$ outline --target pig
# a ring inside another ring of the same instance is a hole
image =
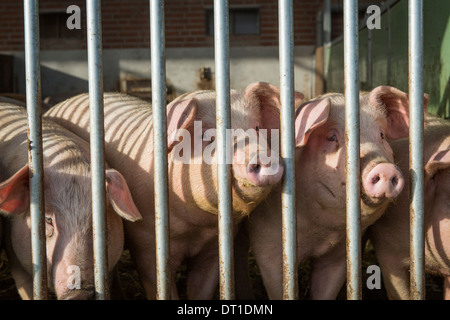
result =
[[[3,103],[8,103],[26,108],[26,96],[21,94],[7,93],[2,93],[4,94],[0,94],[0,102]],[[44,101],[43,102],[42,100],[41,105],[43,112],[47,111],[50,107],[50,105]]]
[[[303,104],[296,112],[295,125],[295,161],[297,240],[296,256],[298,265],[307,259],[311,260],[311,279],[310,299],[335,299],[345,281],[346,275],[346,170],[345,157],[346,159],[344,124],[344,94],[328,93]],[[404,92],[389,86],[379,86],[371,91],[360,93],[360,135],[361,227],[362,233],[380,217],[390,202],[394,201],[403,189],[404,181],[402,173],[394,163],[393,152],[386,139],[397,139],[407,136],[409,123],[408,110],[408,97]],[[251,247],[262,276],[269,299],[281,299],[283,295],[282,276],[282,223],[280,210],[281,206],[281,186],[277,186],[245,222]]]
[[[89,143],[49,120],[42,120],[45,215],[45,234],[47,257],[47,274],[49,291],[55,294],[57,299],[93,299],[95,294],[94,285],[93,246]],[[28,165],[27,114],[23,107],[0,102],[0,147],[1,161],[6,170],[7,180],[0,183],[0,212],[6,217],[4,234],[5,248],[13,277],[20,296],[24,299],[32,299],[33,290],[31,248],[29,175],[30,171]],[[135,221],[142,218],[134,202],[124,178],[116,169],[106,169],[107,217],[108,268],[110,279],[123,250],[124,234],[122,218],[128,221]],[[74,278],[75,272],[79,272],[79,282]]]
[[[175,150],[181,143],[176,133],[183,131],[195,139],[200,138],[200,150],[205,153],[215,143],[209,133],[216,127],[215,91],[196,91],[179,96],[167,105],[168,166],[170,249],[170,262],[171,299],[180,298],[175,281],[176,271],[182,262],[186,260],[186,298],[191,299],[212,299],[217,288],[219,275],[218,256],[218,222],[217,165],[206,161],[191,161],[187,163],[174,160],[180,152]],[[125,223],[126,241],[148,298],[153,300],[156,296],[155,229],[153,171],[153,133],[151,104],[137,98],[117,93],[104,93],[105,128],[105,152],[107,160],[125,176],[137,205],[143,216],[143,220],[133,224]],[[270,154],[270,148],[265,148],[259,139],[256,147],[254,142],[241,146],[236,142],[236,151],[232,153],[232,211],[235,235],[240,224],[280,181],[284,171],[282,161],[277,165],[279,154]],[[278,88],[268,83],[257,82],[248,85],[241,93],[235,90],[230,91],[231,128],[236,129],[261,131],[267,128],[267,142],[270,138],[271,129],[279,129],[280,92]],[[89,138],[88,94],[83,94],[69,99],[52,107],[44,116],[57,122],[85,139]],[[275,160],[264,164],[256,154],[249,151],[252,145],[259,150],[265,149]],[[303,95],[296,92],[295,99],[297,107],[302,101]],[[235,161],[240,152],[246,161]],[[188,137],[183,135],[183,143],[187,142]],[[189,155],[193,160],[195,152]]]
[[[444,277],[444,296],[446,300],[450,299],[450,223],[450,122],[427,114],[425,118],[423,162],[424,166],[424,217],[425,251],[425,272]],[[393,299],[409,299],[410,285],[409,269],[410,265],[410,220],[409,216],[410,206],[410,194],[404,191],[399,197],[397,202],[390,204],[382,218],[369,228],[368,236],[373,245],[383,276],[388,298]],[[400,139],[391,143],[398,166],[406,173],[409,169],[409,139]],[[405,184],[406,188],[410,188],[410,177],[406,175]]]

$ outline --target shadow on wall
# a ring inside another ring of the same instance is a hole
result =
[[[88,81],[79,77],[53,69],[41,64],[41,84],[42,98],[45,99],[50,97],[51,105],[65,99],[64,97],[68,97],[76,94],[88,91]],[[18,93],[25,94],[26,90],[25,69],[25,63],[24,58],[15,56],[14,61],[15,76],[14,79],[14,91]]]

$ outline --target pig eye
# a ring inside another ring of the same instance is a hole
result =
[[[384,140],[385,138],[385,136],[383,132],[380,132],[381,139]]]
[[[46,232],[46,236],[48,237],[52,237],[53,233],[54,233],[54,229],[53,222],[51,217],[45,217],[45,221],[47,225]]]
[[[48,217],[45,217],[45,222],[50,225],[53,226],[53,223],[52,218]]]
[[[329,141],[337,141],[337,137],[336,134],[334,134],[326,139]]]

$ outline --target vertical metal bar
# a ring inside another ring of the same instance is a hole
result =
[[[391,84],[391,18],[390,5],[388,5],[387,10],[387,84]]]
[[[317,13],[316,18],[316,47],[319,47],[323,45],[324,39],[323,41],[324,35],[324,25],[323,18],[324,10],[321,10]]]
[[[331,19],[332,21],[331,14],[331,0],[324,0],[323,19],[323,33],[324,43],[327,44],[331,42]]]
[[[292,300],[298,298],[297,266],[296,217],[295,194],[295,144],[294,121],[295,116],[294,111],[294,89],[293,56],[293,4],[292,0],[279,0],[279,49],[280,71],[281,118],[281,154],[285,167],[285,172],[282,184],[282,227],[283,257],[283,299],[288,299]]]
[[[372,52],[372,30],[369,28],[367,28],[367,86],[366,90],[371,90],[372,88],[372,73],[373,69]]]
[[[411,186],[410,193],[411,197],[410,208],[410,257],[411,255],[410,278],[411,283],[410,290],[410,298],[416,300],[425,299],[424,262],[424,226],[423,213],[424,209],[423,198],[424,193],[423,186],[424,181],[423,172],[423,134],[424,128],[423,123],[424,119],[423,108],[423,76],[422,72],[423,62],[423,4],[422,0],[409,0],[408,15],[408,21],[409,37],[408,41],[409,47],[409,86],[410,108],[410,129],[409,133],[410,137],[410,172]]]
[[[347,242],[347,299],[356,300],[361,298],[361,243],[360,239],[361,235],[360,226],[360,176],[359,117],[358,55],[358,0],[344,0],[344,63],[345,85],[345,126],[346,148],[346,166],[347,170],[346,185],[346,194],[347,216],[346,224]]]
[[[96,299],[101,300],[105,300],[110,298],[110,294],[108,288],[108,265],[106,225],[106,201],[105,178],[104,135],[103,89],[102,47],[101,8],[101,0],[86,0],[87,34],[88,63],[89,83],[90,121],[91,178],[92,192],[92,210],[94,253],[94,267]]]
[[[233,234],[231,180],[231,166],[227,162],[227,129],[231,127],[230,108],[229,45],[229,8],[227,0],[214,0],[214,31],[215,53],[216,85],[216,112],[217,146],[219,209],[218,223],[219,227],[219,259],[220,281],[220,299],[225,300],[234,299],[234,280],[233,257]]]
[[[24,24],[25,46],[26,98],[28,114],[28,132],[29,146],[28,159],[30,170],[30,204],[31,226],[31,238],[33,273],[33,299],[40,300],[48,298],[47,283],[47,263],[45,229],[45,217],[44,188],[43,179],[44,175],[43,168],[42,121],[41,94],[40,59],[39,24],[39,0],[24,0]]]
[[[323,21],[323,32],[324,52],[323,59],[324,59],[323,63],[324,69],[324,78],[326,79],[328,72],[329,55],[331,38],[332,19],[331,6],[331,0],[324,0]]]
[[[166,78],[165,55],[165,35],[164,12],[164,0],[150,0],[150,24],[151,46],[151,62],[152,96],[154,143],[154,168],[155,214],[156,253],[157,289],[157,299],[162,300],[166,300],[170,298],[169,244],[169,215],[168,198],[167,129],[166,102]]]

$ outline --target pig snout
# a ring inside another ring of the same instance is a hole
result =
[[[267,164],[263,164],[256,155],[256,159],[252,159],[247,166],[246,171],[248,180],[254,185],[259,186],[270,185],[278,183],[281,179],[284,171],[284,168],[280,162],[276,163],[271,162]]]
[[[391,199],[395,198],[399,195],[403,188],[404,184],[404,180],[403,176],[401,172],[395,165],[388,163],[383,163],[375,166],[367,175],[363,182],[363,186],[367,195],[373,198],[386,198]]]

